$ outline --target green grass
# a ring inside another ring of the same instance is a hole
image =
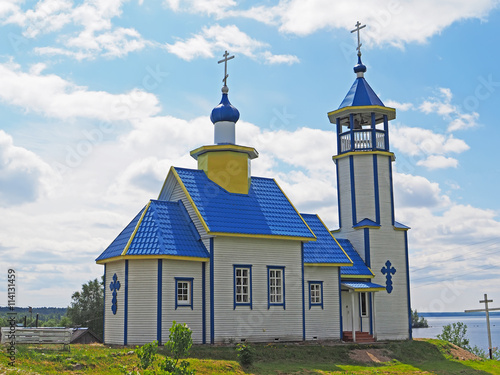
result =
[[[337,345],[263,344],[255,345],[255,363],[250,369],[243,369],[238,363],[234,347],[224,346],[194,346],[191,350],[189,361],[198,374],[375,374],[437,374],[441,375],[464,374],[469,375],[500,374],[500,362],[487,360],[479,361],[460,361],[453,359],[450,353],[451,346],[446,341],[430,340],[393,342],[385,344],[361,345]],[[101,345],[71,345],[71,352],[61,350],[61,346],[34,346],[18,345],[16,372],[27,374],[124,374],[126,370],[137,370],[138,357],[132,352],[133,348],[112,348]],[[391,360],[387,362],[377,363],[363,363],[352,360],[349,355],[352,349],[382,349]],[[10,373],[6,356],[0,354],[0,373]],[[160,347],[159,353],[161,357],[166,354],[165,349]]]

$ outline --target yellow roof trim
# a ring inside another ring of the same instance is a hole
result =
[[[334,160],[342,158],[353,155],[372,155],[374,154],[386,156],[391,156],[393,162],[395,159],[395,154],[391,152],[385,151],[352,151],[350,152],[344,153],[337,155],[332,156],[333,161]]]
[[[305,261],[304,265],[307,266],[341,266],[350,267],[354,265],[351,263],[306,263]]]
[[[358,279],[372,278],[376,277],[372,274],[373,275],[341,275],[341,279],[351,279],[353,278]]]
[[[394,230],[401,231],[407,231],[411,228],[398,228],[394,226],[393,225],[394,229]]]
[[[218,236],[231,237],[257,238],[266,239],[290,240],[303,241],[316,241],[316,237],[312,238],[309,237],[293,236],[271,235],[253,234],[237,233],[219,232],[209,232],[210,235]]]
[[[358,226],[356,227],[352,227],[357,230],[358,229],[363,229],[367,228],[374,229],[380,229],[380,226],[366,225],[362,226]]]
[[[282,193],[288,201],[297,214],[301,219],[306,226],[314,237],[314,239],[309,239],[309,241],[314,241],[317,239],[316,236],[307,223],[302,217],[299,212],[282,189],[275,179],[273,177],[273,180]]]
[[[240,152],[248,154],[250,159],[254,159],[258,157],[258,153],[256,149],[252,147],[242,146],[230,144],[225,144],[221,145],[207,145],[199,147],[191,151],[190,154],[195,160],[201,155],[207,152],[222,151],[229,151]]]
[[[378,288],[351,288],[346,286],[347,288],[355,291],[356,292],[367,292],[382,291],[387,289],[382,287]]]
[[[196,206],[188,191],[174,167],[172,166],[170,170],[170,172],[172,172],[180,186],[194,210],[206,232],[209,234],[210,230]]]
[[[341,108],[338,109],[327,113],[328,117],[346,112],[358,112],[356,113],[369,111],[374,112],[378,111],[390,113],[394,114],[394,118],[395,118],[396,110],[395,108],[376,105],[369,105],[367,106],[349,106]]]
[[[122,253],[121,254],[122,256],[126,255],[127,252],[139,228],[146,213],[150,206],[151,202],[151,199],[146,206],[140,218],[137,223],[135,228],[126,245]]]
[[[163,255],[154,254],[150,255],[122,255],[97,261],[95,262],[98,264],[103,264],[116,261],[123,260],[131,259],[136,260],[147,260],[164,259],[175,260],[196,261],[200,261],[204,262],[210,259],[209,258],[199,257],[180,256],[172,255]]]
[[[351,267],[353,265],[353,261],[351,259],[345,251],[340,244],[333,235],[328,229],[328,228],[326,225],[319,216],[319,215],[316,214],[317,217],[322,224],[327,230],[328,232],[335,241],[340,248],[351,263],[350,262]]]

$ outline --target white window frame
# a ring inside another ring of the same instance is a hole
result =
[[[175,277],[175,310],[179,307],[191,307],[193,310],[193,278],[181,277]],[[186,294],[179,294],[179,285],[182,284],[182,290],[186,290]],[[187,297],[187,299],[178,299],[182,296],[183,297]]]
[[[252,265],[233,265],[234,295],[234,304],[233,309],[236,309],[236,306],[248,306],[252,309]],[[245,302],[245,296],[247,297]]]
[[[268,270],[268,309],[272,306],[283,306],[284,310],[286,308],[285,301],[285,267],[281,266],[267,266]]]
[[[368,317],[369,315],[369,293],[367,292],[359,292],[359,304],[360,316],[363,317]],[[363,299],[365,303],[364,304],[364,310],[363,307]]]

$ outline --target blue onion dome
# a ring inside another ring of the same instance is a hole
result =
[[[361,57],[362,56],[358,55],[358,61],[357,65],[355,65],[353,69],[355,73],[365,73],[367,69],[367,68],[361,61]]]
[[[220,121],[225,121],[232,122],[236,123],[238,120],[240,115],[238,110],[229,102],[228,95],[228,89],[225,85],[222,89],[222,98],[219,104],[212,110],[210,118],[214,124]]]

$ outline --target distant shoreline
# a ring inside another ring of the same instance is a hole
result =
[[[486,312],[475,312],[471,313],[459,312],[418,312],[418,315],[422,317],[470,317],[479,316],[483,317],[486,316]],[[491,316],[500,317],[500,311],[493,311],[488,314]]]

